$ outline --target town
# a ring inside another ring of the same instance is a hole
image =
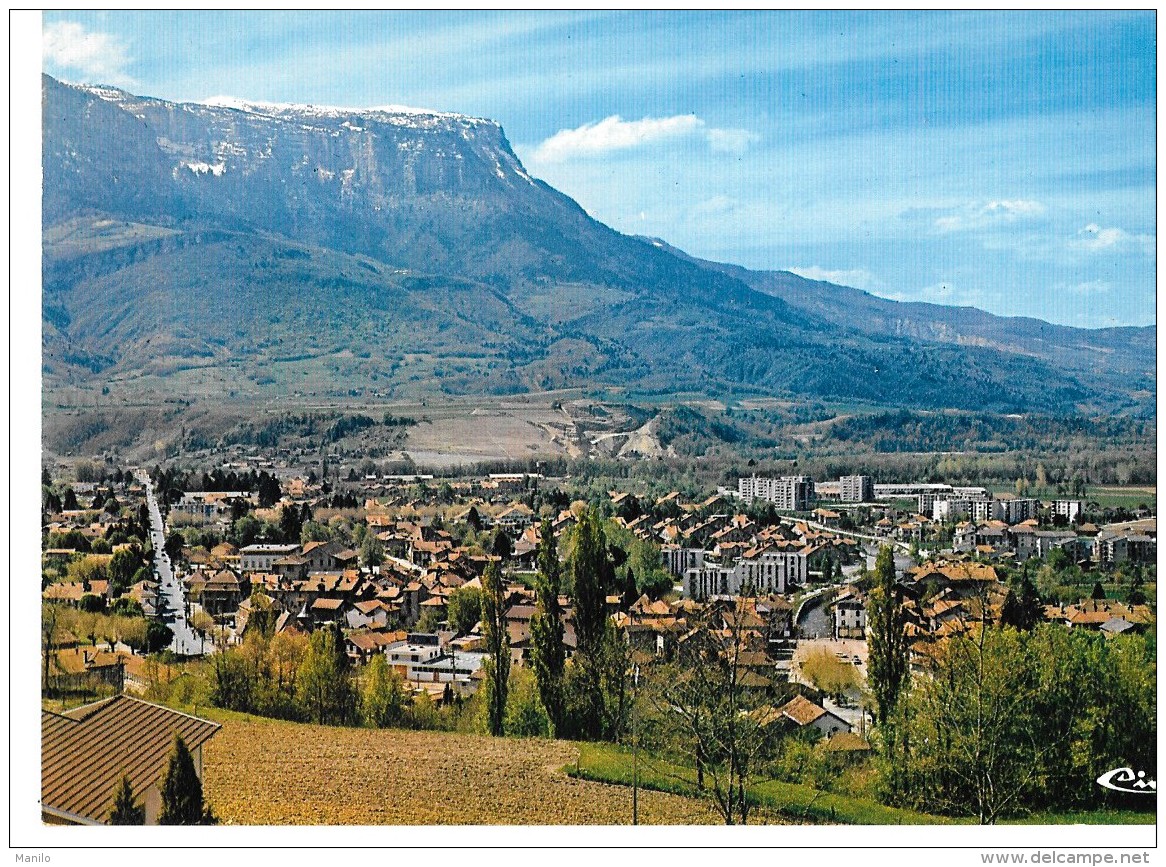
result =
[[[786,742],[809,749],[835,785],[869,763],[888,721],[888,701],[873,685],[876,622],[891,595],[897,600],[906,676],[922,682],[944,662],[946,645],[994,626],[1030,629],[1042,622],[1068,632],[1154,640],[1156,519],[1151,508],[1107,510],[1086,498],[1041,497],[935,483],[882,483],[862,474],[833,480],[747,476],[694,502],[675,491],[660,496],[615,489],[586,501],[568,478],[550,478],[537,471],[460,476],[363,472],[336,457],[307,465],[257,456],[200,470],[119,467],[112,460],[76,461],[45,468],[43,476],[42,663],[44,697],[60,709],[96,702],[115,718],[119,699],[158,709],[209,706],[326,724],[437,728],[625,743],[639,737],[640,672],[671,671],[676,684],[712,659],[731,674],[733,700],[755,725],[750,747],[774,767],[809,761]],[[120,779],[112,768],[105,778],[44,803],[46,821],[104,822]],[[727,784],[747,782],[743,768],[728,767],[721,782],[709,731],[693,730],[695,769],[713,779],[724,819],[745,822],[749,808]],[[595,718],[569,710],[570,672],[586,670],[597,660]],[[656,705],[681,706],[690,699],[661,685]],[[558,674],[548,673],[550,621],[557,631]],[[131,783],[140,791],[157,787],[160,765]],[[216,732],[205,720],[189,747],[197,751]],[[159,821],[156,791],[142,820]],[[585,600],[583,582],[594,580],[594,603]]]

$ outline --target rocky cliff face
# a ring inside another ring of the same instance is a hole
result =
[[[619,247],[640,254],[627,240],[589,219],[573,201],[527,175],[496,122],[461,115],[393,108],[363,110],[247,103],[178,104],[132,95],[116,89],[69,86],[44,77],[45,216],[46,225],[86,209],[152,222],[208,221],[219,227],[246,227],[375,257],[394,264],[480,276],[513,276],[549,253],[556,269],[576,278],[597,267]],[[614,263],[625,275],[637,270],[628,263]]]

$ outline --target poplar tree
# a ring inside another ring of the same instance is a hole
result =
[[[573,533],[573,547],[569,563],[569,573],[575,610],[576,634],[580,653],[587,655],[594,653],[601,641],[604,633],[606,592],[604,578],[606,562],[605,538],[598,515],[591,509],[580,520]]]
[[[354,719],[356,707],[356,697],[352,686],[343,641],[337,628],[321,628],[312,633],[307,651],[297,671],[296,684],[296,700],[309,720],[316,723],[342,725]]]
[[[906,619],[901,589],[896,586],[893,552],[891,546],[885,545],[880,548],[874,571],[874,586],[869,593],[868,620],[870,626],[868,678],[876,703],[876,717],[880,725],[885,724],[890,717],[905,687],[909,671],[909,646],[906,634]]]
[[[531,621],[531,647],[532,667],[537,681],[540,698],[550,720],[553,734],[557,736],[564,732],[566,721],[564,675],[566,657],[562,611],[559,599],[561,568],[555,539],[550,520],[544,520],[540,528],[540,541],[536,555],[538,571],[535,581],[536,599],[536,611]]]
[[[493,736],[502,736],[504,731],[510,663],[510,650],[505,611],[505,593],[500,569],[497,562],[491,561],[482,577],[482,615],[481,620],[484,645],[488,658],[484,664],[488,728]]]
[[[573,532],[571,553],[568,570],[575,609],[575,626],[577,645],[571,680],[571,695],[572,711],[582,736],[591,739],[603,737],[606,709],[606,698],[604,688],[604,641],[607,629],[606,593],[614,583],[614,562],[609,553],[599,514],[593,509],[584,514]]]
[[[364,721],[369,727],[380,728],[400,724],[405,718],[408,697],[404,690],[403,679],[397,671],[389,666],[383,653],[377,653],[364,670],[364,684],[361,705]]]

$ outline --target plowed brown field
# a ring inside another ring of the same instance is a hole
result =
[[[203,748],[204,794],[223,824],[275,825],[626,824],[630,822],[632,792],[628,788],[572,779],[560,770],[577,759],[577,747],[565,742],[429,732],[333,728],[253,718],[247,721],[229,716],[220,731]],[[706,802],[658,792],[640,791],[639,810],[642,824],[715,824],[718,818]]]

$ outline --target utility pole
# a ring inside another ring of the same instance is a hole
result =
[[[638,688],[639,668],[638,664],[633,666],[633,696],[632,715],[633,737],[633,825],[638,825],[638,716],[636,708],[636,700],[638,696]]]

